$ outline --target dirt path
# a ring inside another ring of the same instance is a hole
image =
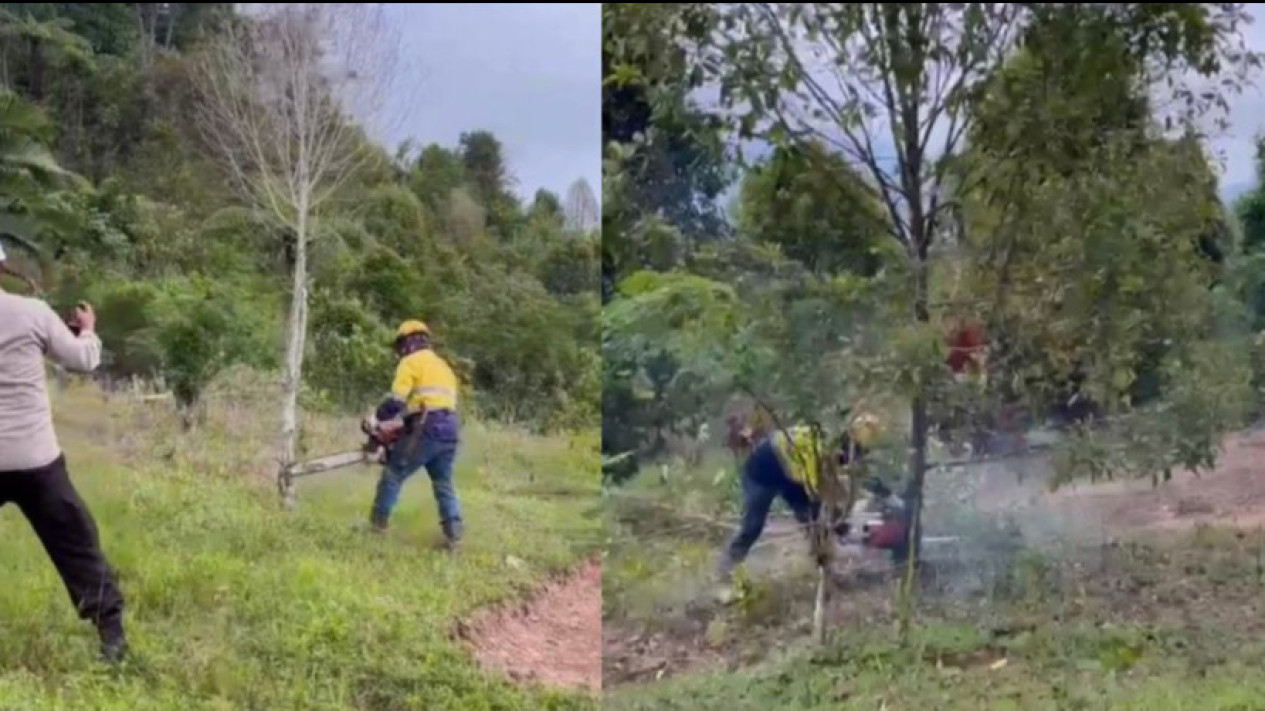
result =
[[[1265,524],[1265,429],[1227,435],[1215,470],[1196,476],[1186,472],[1174,472],[1173,480],[1154,488],[1147,479],[1067,486],[1052,494],[1042,492],[1043,463],[1035,459],[1023,465],[1031,477],[1020,484],[1012,472],[999,469],[988,473],[976,499],[977,506],[986,511],[1013,507],[1042,509],[1091,526],[1100,526],[1109,533],[1120,534],[1150,529],[1181,530],[1204,524],[1253,528]]]
[[[503,672],[516,681],[540,683],[549,686],[581,688],[597,691],[602,687],[602,579],[600,562],[594,561],[585,565],[577,574],[547,583],[527,602],[486,611],[464,625],[462,635],[472,644],[476,658],[483,666]]]

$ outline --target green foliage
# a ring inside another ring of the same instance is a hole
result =
[[[596,418],[596,406],[600,388],[596,339],[581,339],[576,336],[588,314],[553,298],[538,281],[516,275],[497,265],[479,265],[472,276],[471,291],[452,294],[446,306],[451,316],[442,339],[473,364],[472,385],[481,393],[479,410],[491,416],[533,423],[548,427],[587,417],[590,423]]]
[[[276,342],[267,338],[266,319],[247,309],[249,302],[242,301],[242,294],[211,282],[194,282],[189,289],[170,295],[168,303],[161,306],[168,313],[155,338],[162,354],[162,377],[171,388],[177,403],[185,407],[196,406],[204,388],[231,365],[275,366],[278,360]]]
[[[154,314],[155,302],[160,298],[156,287],[153,283],[120,283],[94,284],[89,299],[95,306],[99,320],[98,331],[103,343],[103,360],[110,373],[121,378],[155,378],[162,372],[163,352],[155,337]],[[72,303],[88,295],[80,295],[65,300]]]
[[[1257,186],[1254,190],[1241,197],[1236,207],[1239,218],[1242,222],[1243,235],[1242,246],[1245,251],[1255,253],[1265,249],[1265,135],[1256,142],[1257,161],[1256,159]]]
[[[74,229],[76,216],[66,203],[66,196],[59,191],[74,178],[59,165],[45,144],[50,132],[50,125],[38,108],[12,92],[2,91],[0,95],[0,195],[0,234],[10,247],[18,247],[30,253],[40,254],[42,241],[51,233],[63,234]]]
[[[4,3],[4,10],[24,19],[27,23],[42,23],[44,27],[60,29],[67,38],[72,38],[97,53],[120,55],[126,54],[134,45],[137,39],[136,15],[131,4],[121,3],[76,4],[42,3]]]
[[[276,367],[289,295],[294,233],[278,220],[239,204],[222,174],[208,162],[204,137],[195,131],[198,119],[192,55],[198,40],[236,17],[228,3],[117,5],[8,4],[0,15],[0,50],[10,91],[0,97],[0,238],[14,258],[41,264],[53,299],[63,308],[84,297],[98,305],[108,356],[104,377],[163,377],[185,404],[196,401],[206,380],[233,364]],[[381,396],[394,368],[388,333],[404,318],[422,318],[433,326],[439,346],[479,391],[468,398],[491,415],[527,420],[540,429],[592,425],[600,395],[596,301],[596,236],[572,233],[556,196],[543,195],[529,208],[518,203],[499,139],[486,131],[470,131],[453,147],[429,145],[416,152],[407,143],[393,158],[378,146],[367,145],[370,158],[316,214],[309,252],[313,291],[310,389],[327,403],[357,409]]]
[[[465,181],[465,167],[461,155],[454,151],[432,143],[420,152],[409,177],[410,187],[428,207],[434,213],[439,214],[453,191],[462,186]]]
[[[704,373],[717,390],[748,391],[790,416],[817,419],[858,399],[905,399],[911,412],[931,411],[911,428],[910,474],[924,471],[925,427],[963,408],[982,421],[1005,403],[1020,403],[1038,417],[1066,403],[1070,388],[1120,416],[1154,407],[1171,419],[1167,445],[1152,447],[1138,466],[1181,466],[1205,461],[1218,429],[1241,421],[1242,370],[1226,367],[1215,413],[1176,405],[1190,396],[1168,368],[1227,338],[1242,357],[1243,340],[1212,286],[1247,279],[1241,264],[1226,263],[1228,231],[1208,161],[1195,137],[1159,138],[1157,124],[1187,122],[1222,107],[1259,58],[1226,49],[1242,22],[1242,7],[1196,4],[1155,12],[1136,4],[1104,5],[747,3],[723,6],[614,4],[603,11],[618,30],[607,30],[605,73],[608,91],[625,90],[618,119],[641,126],[607,151],[604,271],[608,304],[604,344],[616,410],[638,402],[634,363],[639,361],[647,404],[699,389],[678,373]],[[741,236],[781,249],[760,252],[747,243],[702,250],[677,222],[638,208],[637,192],[654,183],[641,168],[644,146],[658,117],[680,118],[689,93],[707,81],[720,86],[720,107],[701,123],[773,146],[773,156],[748,174],[737,210]],[[663,272],[684,269],[732,284],[737,303],[708,305],[732,332],[718,338],[695,313],[683,319],[676,306],[693,303],[667,287],[654,297],[615,286],[629,273],[648,268]],[[988,381],[983,386],[959,387],[945,366],[944,332],[961,319],[982,321],[991,343]],[[660,423],[716,409],[717,403],[688,398],[678,411],[651,418]],[[1176,104],[1153,107],[1138,87],[1167,80]],[[1225,90],[1194,93],[1179,75],[1187,69],[1219,80]]]
[[[873,276],[884,262],[879,251],[887,247],[885,216],[882,206],[865,188],[859,176],[842,160],[819,146],[809,146],[803,149],[816,155],[803,156],[797,148],[777,148],[770,158],[750,171],[743,181],[738,219],[739,233],[755,241],[780,245],[787,256],[803,263],[809,270],[820,273],[850,272],[868,276]]]
[[[598,288],[599,248],[598,234],[582,236],[554,243],[544,257],[539,268],[539,280],[553,294],[561,296],[571,296],[596,293]]]
[[[495,230],[502,239],[510,239],[516,236],[520,218],[520,205],[511,192],[514,183],[504,159],[502,145],[494,135],[486,131],[476,131],[460,136],[461,155],[465,177],[472,192],[472,196],[486,212],[488,225]]]
[[[710,241],[728,231],[717,200],[733,179],[722,121],[699,109],[688,95],[705,82],[701,68],[694,65],[681,39],[703,36],[713,24],[717,6],[698,3],[604,3],[603,8],[602,74],[603,78],[602,117],[604,150],[602,219],[603,247],[602,269],[607,288],[634,271],[648,267],[667,269],[678,264],[681,254],[674,248],[664,250],[663,233],[648,236],[645,224],[657,215],[673,227],[678,244]]]
[[[632,275],[620,284],[621,297],[607,304],[602,311],[602,338],[604,374],[603,406],[604,450],[614,454],[637,447],[649,437],[653,449],[661,448],[664,435],[683,427],[694,430],[732,378],[732,370],[714,367],[717,360],[724,358],[740,328],[739,299],[730,287],[695,275],[642,271]]]
[[[1257,140],[1257,185],[1255,189],[1240,198],[1235,208],[1241,227],[1242,274],[1244,281],[1241,285],[1243,295],[1251,305],[1254,316],[1253,325],[1256,330],[1265,331],[1265,195],[1265,135]]]
[[[204,388],[224,370],[236,365],[266,368],[276,367],[278,359],[279,330],[262,304],[250,299],[250,292],[232,285],[199,277],[191,279],[177,277],[146,281],[96,280],[89,284],[63,283],[56,300],[68,306],[84,298],[97,305],[105,373],[114,378],[160,379],[170,387],[178,404],[187,409],[198,405]]]
[[[1189,188],[1203,166],[1162,145],[1141,152],[1127,136],[1127,145],[1104,146],[1093,162],[1068,178],[1050,177],[1022,199],[1028,210],[1012,218],[1006,232],[981,230],[975,269],[963,277],[970,296],[988,303],[991,322],[1004,326],[1004,335],[1012,340],[1015,363],[1000,364],[1011,373],[1017,364],[1028,370],[1017,377],[1057,384],[1077,369],[1087,374],[1088,394],[1102,404],[1127,406],[1133,397],[1133,386],[1150,344],[1187,342],[1210,336],[1211,303],[1207,289],[1208,269],[1197,251],[1211,206]],[[1013,195],[1013,187],[998,188]]]
[[[312,346],[305,365],[311,386],[342,407],[361,411],[380,402],[389,389],[394,367],[394,357],[389,347],[395,331],[385,326],[355,299],[322,290],[314,294],[312,306]]]
[[[1056,476],[1054,483],[1061,484],[1080,478],[1095,480],[1136,477],[1168,482],[1176,471],[1211,471],[1220,450],[1222,434],[1243,424],[1254,405],[1252,354],[1249,348],[1237,341],[1194,344],[1188,355],[1166,359],[1161,374],[1165,398],[1156,404],[1119,415],[1102,428],[1078,428],[1056,450],[1054,457]]]

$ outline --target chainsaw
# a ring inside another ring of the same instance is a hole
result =
[[[292,478],[317,474],[346,468],[363,464],[386,464],[390,456],[391,449],[399,439],[403,432],[403,423],[397,420],[381,422],[368,418],[361,422],[361,431],[365,434],[367,439],[359,449],[324,456],[303,462],[296,463],[287,468],[286,475]]]
[[[866,483],[867,496],[857,503],[847,520],[836,525],[834,531],[840,543],[847,546],[891,551],[904,545],[908,538],[908,514],[905,500],[876,479]],[[950,544],[959,540],[956,536],[924,536],[919,537],[922,545]]]

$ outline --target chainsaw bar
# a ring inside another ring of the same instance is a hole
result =
[[[286,470],[286,474],[291,477],[307,476],[374,462],[374,457],[361,450],[347,452],[330,455],[292,465]]]

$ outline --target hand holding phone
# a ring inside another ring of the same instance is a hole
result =
[[[78,336],[84,333],[91,333],[95,332],[96,317],[93,308],[86,302],[81,302],[77,304],[73,313],[67,324],[73,333]]]

